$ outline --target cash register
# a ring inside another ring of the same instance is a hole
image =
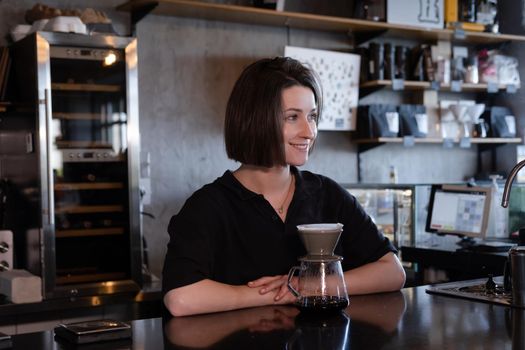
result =
[[[500,252],[508,251],[513,245],[511,242],[495,241],[486,239],[486,235],[490,210],[491,190],[489,187],[477,187],[453,185],[432,185],[431,189],[426,226],[426,231],[440,235],[455,235],[461,238],[458,242],[459,249],[463,249],[479,251]]]

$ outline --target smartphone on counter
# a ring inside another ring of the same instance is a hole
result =
[[[12,343],[11,336],[0,332],[0,349],[8,349],[12,347]]]
[[[117,340],[131,338],[132,334],[131,326],[128,324],[123,322],[112,320],[97,320],[93,321],[89,321],[58,325],[54,330],[56,337],[77,344],[83,344],[90,343],[113,340]]]

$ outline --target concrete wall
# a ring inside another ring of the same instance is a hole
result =
[[[155,218],[144,216],[144,230],[152,272],[159,276],[168,239],[166,228],[171,216],[178,212],[187,197],[195,190],[219,176],[227,169],[234,169],[239,165],[227,159],[222,138],[223,118],[227,98],[236,78],[245,65],[259,58],[282,54],[285,45],[337,50],[349,50],[350,46],[348,37],[339,34],[202,20],[148,15],[137,26],[139,53],[140,128],[142,153],[151,156],[152,204],[144,207],[144,211],[151,213]],[[476,171],[476,149],[444,149],[439,145],[428,145],[406,148],[400,146],[384,145],[361,154],[361,174],[363,183],[387,182],[389,164],[397,166],[399,181],[403,183],[456,182],[474,175]],[[316,148],[306,169],[325,174],[342,183],[356,182],[358,178],[358,156],[357,147],[346,132],[320,132]],[[82,8],[92,7],[106,11],[113,20],[119,34],[129,35],[129,15],[112,9],[124,1],[45,1],[44,2],[50,6]],[[37,1],[0,0],[0,43],[5,44],[5,36],[12,25],[23,23],[24,12]],[[367,101],[384,101],[385,95],[394,100],[400,98],[391,92],[380,92],[367,97]]]

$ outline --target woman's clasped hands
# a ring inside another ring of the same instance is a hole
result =
[[[288,275],[277,275],[275,276],[266,276],[247,283],[247,286],[251,288],[259,288],[259,292],[262,296],[268,293],[274,293],[274,300],[276,304],[290,304],[296,301],[296,297],[289,291],[288,286]],[[292,285],[296,286],[296,276],[292,280]]]

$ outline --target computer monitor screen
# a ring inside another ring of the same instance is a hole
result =
[[[426,226],[427,232],[434,232],[440,234],[450,234],[465,237],[484,239],[486,234],[490,204],[490,187],[473,187],[449,185],[433,185],[431,191]]]

